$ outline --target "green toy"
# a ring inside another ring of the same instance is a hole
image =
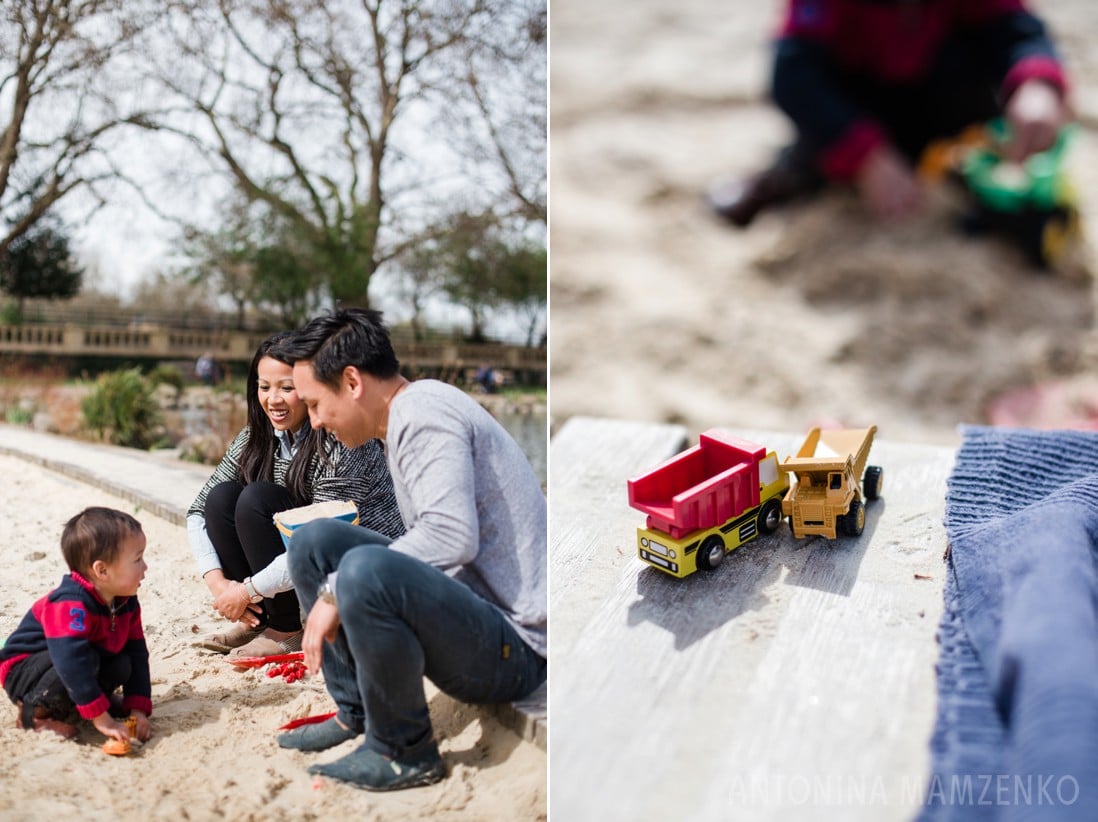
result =
[[[1074,129],[1072,125],[1062,128],[1054,145],[1046,151],[1032,155],[1021,164],[1004,162],[997,148],[1009,140],[1009,126],[1003,119],[997,119],[987,124],[985,140],[964,152],[956,176],[971,196],[972,211],[965,217],[964,228],[972,232],[992,230],[1008,233],[1016,238],[1029,258],[1042,268],[1054,267],[1063,256],[1070,242],[1080,231],[1076,194],[1064,170],[1063,157]]]

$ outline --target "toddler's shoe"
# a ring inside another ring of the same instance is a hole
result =
[[[38,732],[49,731],[58,735],[65,739],[71,739],[77,735],[79,729],[74,725],[54,717],[49,714],[48,710],[41,706],[36,706],[31,725],[28,729]],[[18,702],[17,706],[22,714],[23,702]],[[16,727],[23,728],[22,722],[17,719]]]

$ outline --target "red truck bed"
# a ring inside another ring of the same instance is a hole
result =
[[[719,429],[710,429],[700,435],[698,444],[684,451],[652,470],[627,482],[629,502],[632,507],[647,514],[647,527],[669,534],[673,539],[680,539],[690,532],[714,527],[752,507],[759,504],[759,463],[766,455],[766,448],[734,436]]]

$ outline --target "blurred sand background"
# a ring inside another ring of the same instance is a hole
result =
[[[1091,424],[1098,415],[1098,384],[1090,376],[1098,357],[1094,328],[1093,251],[1090,242],[1077,247],[1057,274],[1035,272],[1014,246],[1000,239],[965,237],[955,227],[961,199],[949,189],[936,190],[927,213],[901,226],[872,223],[851,195],[835,193],[811,204],[765,213],[745,232],[712,218],[702,196],[716,177],[748,173],[762,166],[792,135],[784,119],[767,100],[770,42],[784,4],[685,0],[681,3],[553,0],[551,19],[551,408],[554,427],[576,413],[684,423],[693,433],[713,425],[799,432],[818,421],[879,425],[882,438],[955,444],[958,422],[1012,422],[1040,427]],[[1098,6],[1086,0],[1038,0],[1032,5],[1049,22],[1071,74],[1080,123],[1067,160],[1081,198],[1086,236],[1098,239],[1098,93],[1090,79],[1098,76]],[[1013,403],[1009,414],[988,412],[993,397],[1042,385],[1039,404]]]

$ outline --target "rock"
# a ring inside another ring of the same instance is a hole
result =
[[[35,431],[51,433],[60,433],[58,426],[55,423],[52,414],[46,411],[39,411],[32,416],[31,425]]]
[[[188,436],[178,444],[179,459],[206,464],[215,464],[221,459],[225,452],[226,445],[222,439],[216,435],[209,433]]]
[[[181,392],[175,386],[165,383],[159,383],[153,390],[153,396],[155,401],[161,409],[174,409],[178,407]]]

